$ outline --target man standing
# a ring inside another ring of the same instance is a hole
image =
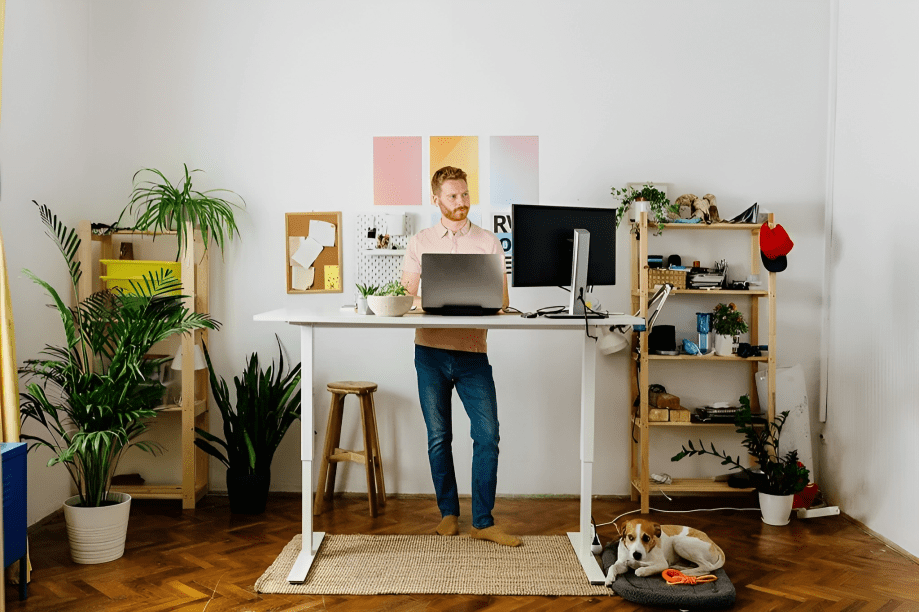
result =
[[[416,330],[415,363],[418,381],[420,402],[427,429],[429,461],[438,505],[443,519],[435,530],[439,535],[449,536],[458,535],[459,502],[452,452],[452,393],[455,388],[470,419],[473,444],[472,485],[472,528],[469,536],[511,546],[518,546],[521,540],[495,527],[492,513],[496,495],[499,431],[495,385],[486,351],[486,329],[442,329],[420,328]],[[421,257],[423,253],[502,253],[503,249],[495,235],[471,223],[467,218],[470,202],[466,173],[460,169],[448,166],[438,170],[431,179],[432,202],[440,208],[442,218],[438,224],[420,232],[410,239],[403,265],[402,283],[420,307]],[[506,274],[504,284],[504,308],[509,305]]]

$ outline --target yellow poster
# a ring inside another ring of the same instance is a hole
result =
[[[431,136],[430,141],[430,166],[429,181],[436,171],[445,166],[451,166],[459,168],[466,172],[471,204],[479,204],[479,169],[478,136]]]

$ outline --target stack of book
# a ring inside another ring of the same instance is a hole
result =
[[[716,288],[720,288],[723,284],[726,275],[722,273],[707,270],[702,272],[696,272],[690,273],[687,277],[687,282],[688,288],[695,289]]]
[[[722,407],[704,406],[702,407],[697,407],[692,417],[692,422],[715,423],[733,423],[735,419],[736,414],[740,407],[736,406]],[[759,414],[752,414],[752,423],[765,422],[765,419]]]

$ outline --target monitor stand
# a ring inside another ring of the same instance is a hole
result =
[[[572,270],[571,285],[571,298],[567,311],[543,315],[545,318],[568,319],[601,319],[608,317],[603,314],[587,312],[583,297],[586,293],[586,285],[588,268],[590,235],[588,231],[583,229],[573,229],[573,238]]]

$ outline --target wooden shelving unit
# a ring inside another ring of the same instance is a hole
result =
[[[159,418],[169,418],[169,413],[180,413],[181,482],[174,484],[146,484],[135,486],[116,486],[113,490],[127,493],[139,499],[181,499],[183,509],[193,509],[198,501],[208,492],[208,456],[194,445],[195,427],[207,429],[209,418],[209,383],[207,370],[194,371],[194,345],[207,341],[207,328],[182,336],[181,404],[165,405]],[[80,221],[78,233],[82,242],[78,254],[83,273],[79,285],[79,295],[81,299],[102,288],[100,259],[117,259],[115,244],[153,236],[151,232],[120,231],[104,234],[93,233],[90,221]],[[191,310],[201,313],[209,312],[209,253],[205,250],[201,234],[188,223],[185,235],[195,238],[186,244],[181,259],[182,295],[186,296],[185,305]],[[169,240],[176,232],[163,232],[155,235]],[[93,243],[100,243],[98,258],[94,254]]]
[[[750,343],[754,345],[768,344],[768,351],[761,357],[742,358],[734,356],[649,355],[649,331],[634,334],[630,405],[636,396],[639,400],[637,413],[631,415],[630,441],[631,501],[640,501],[642,514],[649,512],[651,486],[649,460],[651,431],[663,427],[681,427],[733,429],[733,424],[656,422],[649,422],[649,374],[653,364],[666,361],[697,364],[716,362],[723,363],[725,368],[743,367],[732,363],[745,363],[749,376],[751,405],[755,413],[759,406],[755,375],[762,369],[766,370],[768,383],[766,417],[770,422],[775,416],[776,334],[776,273],[765,273],[766,288],[762,290],[673,289],[668,299],[692,299],[697,295],[728,297],[733,300],[749,299],[749,313]],[[648,243],[649,231],[647,213],[641,213],[631,243],[631,291],[633,312],[639,312],[641,317],[647,317],[648,301],[655,288],[649,287],[648,268]],[[759,224],[665,224],[666,232],[686,231],[704,233],[707,239],[713,237],[708,232],[729,231],[744,231],[750,233],[750,270],[752,274],[760,274]],[[674,479],[670,485],[653,484],[654,490],[670,494],[728,493],[753,491],[728,487],[727,483],[706,479]],[[761,343],[760,326],[763,316],[768,324],[768,339]],[[770,213],[768,223],[774,225],[773,217]]]

